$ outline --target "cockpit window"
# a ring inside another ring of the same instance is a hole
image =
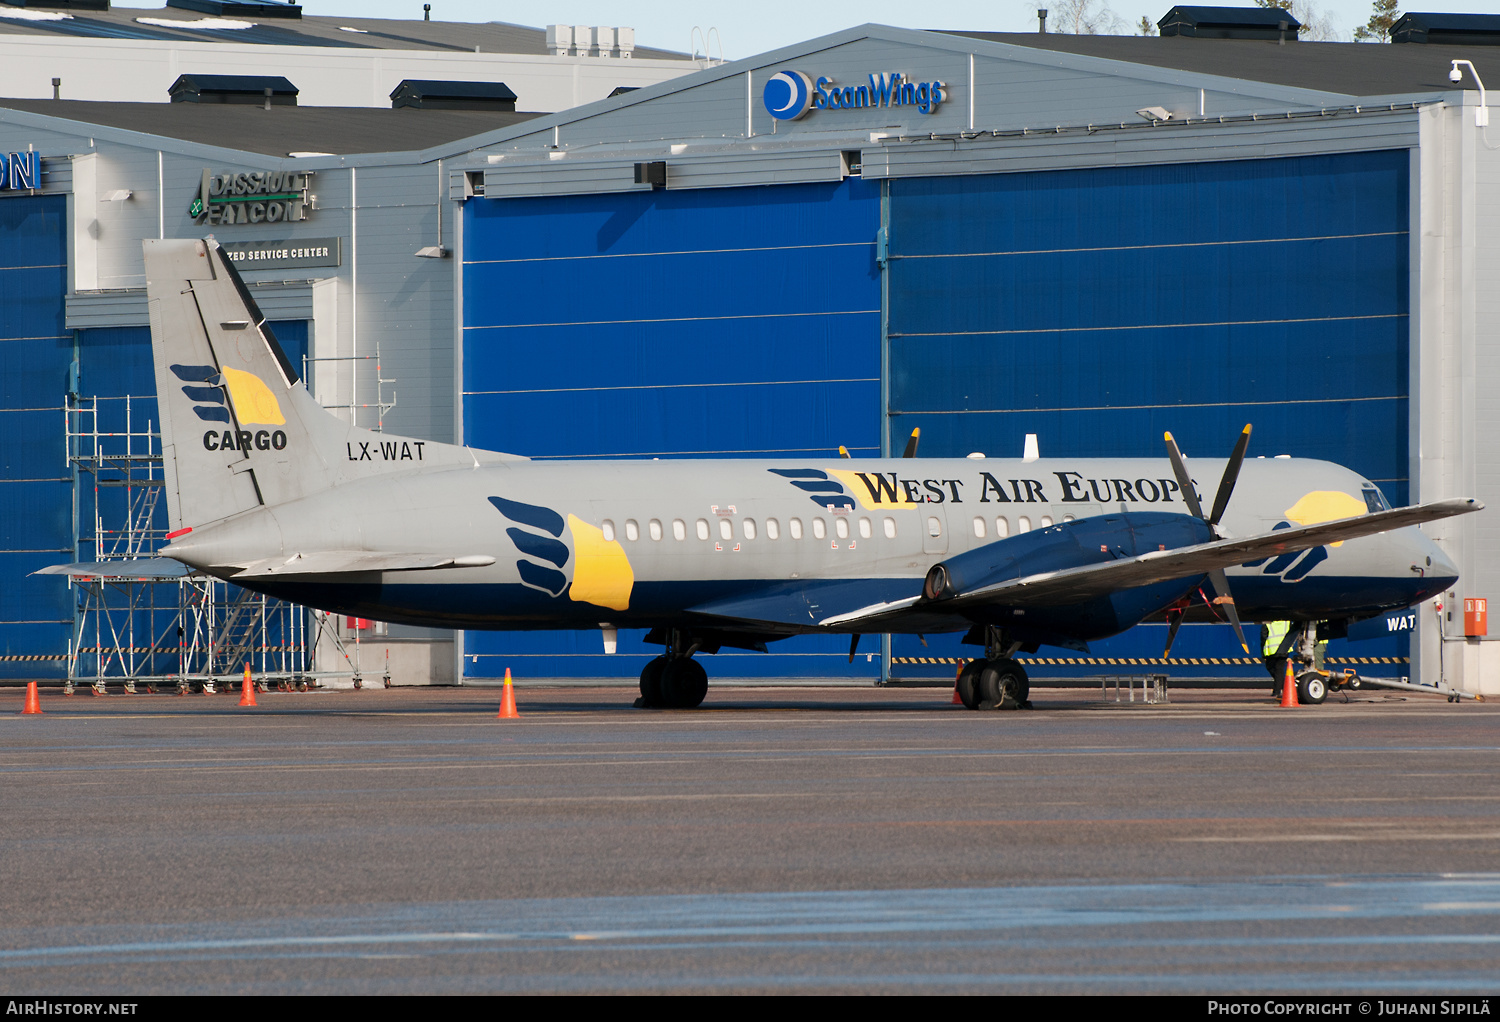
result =
[[[1363,488],[1363,496],[1369,512],[1376,512],[1388,510],[1390,506],[1379,489],[1373,485]]]

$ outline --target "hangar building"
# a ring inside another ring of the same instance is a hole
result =
[[[1272,38],[1128,38],[923,32],[867,25],[545,116],[500,115],[470,128],[440,119],[473,111],[368,111],[335,124],[311,108],[242,108],[217,125],[174,113],[184,106],[4,101],[0,148],[11,154],[0,246],[5,443],[0,643],[8,654],[54,654],[66,641],[73,608],[62,582],[24,572],[74,556],[71,487],[61,446],[64,395],[150,395],[140,239],[214,234],[246,252],[240,266],[282,336],[317,362],[313,389],[322,402],[393,432],[547,458],[662,458],[895,452],[920,425],[923,456],[1020,456],[1024,434],[1038,434],[1044,455],[1159,456],[1165,428],[1193,455],[1223,457],[1244,422],[1256,426],[1252,455],[1329,458],[1377,480],[1391,503],[1500,493],[1500,457],[1475,442],[1500,414],[1489,280],[1500,256],[1492,181],[1500,171],[1471,68],[1450,82],[1454,58],[1488,69],[1483,46],[1322,44]],[[653,649],[622,633],[618,655],[604,655],[598,633],[391,632],[430,654],[433,678],[634,676]],[[847,659],[847,640],[790,639],[765,654],[719,653],[713,676],[951,677],[957,640],[930,636]],[[1410,649],[1399,621],[1384,637],[1335,643],[1332,656],[1387,662],[1366,672],[1476,682],[1488,644],[1464,641],[1445,613],[1422,607]],[[252,171],[306,196],[300,218],[195,220],[189,209],[203,182]],[[1500,534],[1483,513],[1430,527],[1464,572],[1458,599],[1495,590]],[[1170,674],[1264,677],[1221,626],[1183,629]],[[1162,630],[1148,626],[1032,673],[1144,673],[1161,650]],[[288,158],[298,132],[325,137],[324,156]],[[400,396],[381,412],[376,364]]]

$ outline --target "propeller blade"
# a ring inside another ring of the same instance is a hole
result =
[[[902,456],[904,458],[913,458],[916,456],[920,434],[920,427],[913,429]]]
[[[1191,514],[1201,519],[1204,517],[1181,453],[1171,433],[1166,431],[1165,438],[1170,460],[1179,485],[1181,495]]]
[[[851,643],[849,653],[848,662],[853,664],[858,644],[861,637],[860,633],[854,633],[851,637]]]
[[[1166,661],[1170,656],[1170,652],[1186,611],[1180,609],[1168,610],[1169,630],[1164,651],[1161,658]]]
[[[1210,525],[1217,525],[1226,509],[1246,454],[1251,433],[1251,424],[1246,424],[1238,440],[1227,464],[1208,521]]]
[[[1240,643],[1246,654],[1250,654],[1250,649],[1247,644],[1227,578],[1223,569],[1216,569],[1209,573],[1208,578],[1215,594],[1213,601],[1214,607],[1225,614],[1233,628]]]
[[[845,446],[841,445],[838,447],[840,458],[847,459],[852,457]]]

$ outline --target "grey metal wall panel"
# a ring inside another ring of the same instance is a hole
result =
[[[1188,83],[1168,83],[1146,75],[1108,74],[1048,64],[976,57],[974,75],[975,129],[1040,128],[1060,124],[1138,121],[1137,109],[1160,105],[1177,116],[1198,116],[1200,109],[1200,86]],[[1270,99],[1252,83],[1240,92],[1204,87],[1203,114],[1216,115],[1271,109],[1315,109],[1316,103]],[[1206,81],[1206,76],[1180,76]]]
[[[64,157],[43,157],[42,162],[42,181],[43,191],[50,194],[69,192],[72,187],[72,160]]]
[[[671,156],[668,152],[641,154],[640,161],[663,159],[668,165],[668,188],[714,188],[831,181],[838,181],[845,175],[839,149],[809,149],[800,151],[738,152],[724,151],[712,154]],[[566,157],[558,160],[492,164],[485,171],[485,198],[611,193],[649,190],[651,186],[634,183],[634,159],[599,159]]]
[[[436,164],[364,170],[358,177],[358,314],[360,355],[373,355],[379,344],[381,374],[393,382],[398,404],[385,418],[385,427],[393,432],[443,441],[451,439],[453,418],[453,353],[450,339],[453,316],[453,260],[416,257],[417,249],[438,245],[438,215],[451,215],[451,203],[438,199],[439,170]],[[372,401],[376,392],[373,362],[359,365],[360,391]],[[445,224],[444,243],[451,237],[451,223]]]
[[[651,186],[634,184],[633,161],[619,160],[563,160],[492,165],[484,171],[485,198],[522,197],[649,190]]]
[[[95,185],[99,199],[95,207],[98,226],[98,283],[100,288],[143,286],[145,282],[141,239],[157,237],[163,209],[159,206],[161,191],[158,185],[158,151],[109,146],[103,153],[96,171]],[[130,198],[103,202],[104,196],[116,191],[130,191]],[[182,203],[185,212],[188,197]]]
[[[668,187],[735,187],[787,183],[838,181],[844,177],[843,163],[840,150],[811,151],[714,155],[675,160],[668,158]]]
[[[1471,442],[1475,460],[1474,494],[1492,508],[1500,503],[1500,445],[1493,441],[1500,433],[1500,295],[1493,283],[1500,279],[1500,185],[1500,154],[1478,144],[1471,148],[1475,159],[1474,230],[1475,252],[1474,279],[1477,285],[1470,297],[1474,304],[1474,421],[1464,437]],[[1500,598],[1500,515],[1491,511],[1471,516],[1476,547],[1470,575],[1462,581],[1464,594]],[[1465,122],[1460,130],[1478,134],[1464,111],[1460,112]]]
[[[865,148],[863,173],[867,177],[932,176],[1207,160],[1227,160],[1412,147],[1418,142],[1416,111],[1402,111],[1288,120],[1277,118],[1223,124],[1206,123],[1089,131],[1083,128],[994,138],[894,141]]]
[[[561,126],[559,137],[560,144],[569,148],[608,142],[743,136],[747,105],[744,77],[738,76],[683,89],[652,101],[605,114],[601,114]]]
[[[69,293],[65,298],[65,327],[70,330],[115,327],[143,327],[149,325],[145,287]],[[312,319],[312,284],[307,282],[250,283],[249,288],[256,302],[270,321]]]

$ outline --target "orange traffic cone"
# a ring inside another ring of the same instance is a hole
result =
[[[510,669],[508,667],[505,672],[503,695],[497,719],[519,719],[520,715],[517,710],[514,694]]]
[[[963,705],[963,701],[960,695],[958,687],[958,679],[962,674],[965,665],[961,664],[955,680],[955,685],[951,701],[951,705]]]
[[[246,662],[242,686],[242,696],[238,706],[243,707],[257,707],[254,684],[252,680],[250,664]]]
[[[1284,708],[1297,708],[1301,705],[1298,700],[1296,684],[1294,679],[1291,661],[1288,659],[1284,677],[1281,705]]]
[[[43,713],[39,704],[38,687],[36,681],[28,682],[23,710],[20,712],[24,715],[39,715]]]

